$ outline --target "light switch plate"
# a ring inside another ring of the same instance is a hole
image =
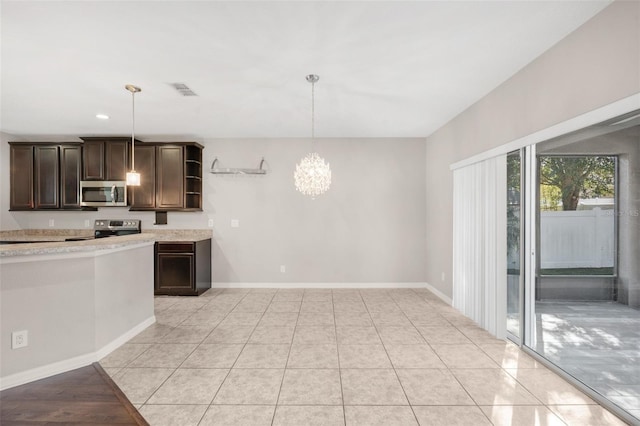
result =
[[[231,227],[234,228],[239,228],[239,220],[237,219],[232,219],[231,222]]]

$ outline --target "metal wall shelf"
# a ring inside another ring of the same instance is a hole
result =
[[[263,157],[261,160],[259,166],[260,167],[256,169],[246,168],[225,168],[215,167],[219,159],[215,158],[211,166],[210,173],[215,174],[236,174],[259,175],[264,175],[267,171],[263,168],[265,161]]]

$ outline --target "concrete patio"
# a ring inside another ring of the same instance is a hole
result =
[[[536,337],[535,350],[573,376],[632,414],[640,420],[640,310],[614,302],[537,301],[536,306]]]

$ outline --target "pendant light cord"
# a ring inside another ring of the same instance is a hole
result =
[[[132,91],[132,139],[131,158],[132,160],[131,165],[131,170],[135,172],[135,93],[136,92]]]

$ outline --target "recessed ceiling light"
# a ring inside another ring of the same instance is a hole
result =
[[[103,120],[108,120],[110,117],[108,115],[104,114],[96,114],[96,118]]]

